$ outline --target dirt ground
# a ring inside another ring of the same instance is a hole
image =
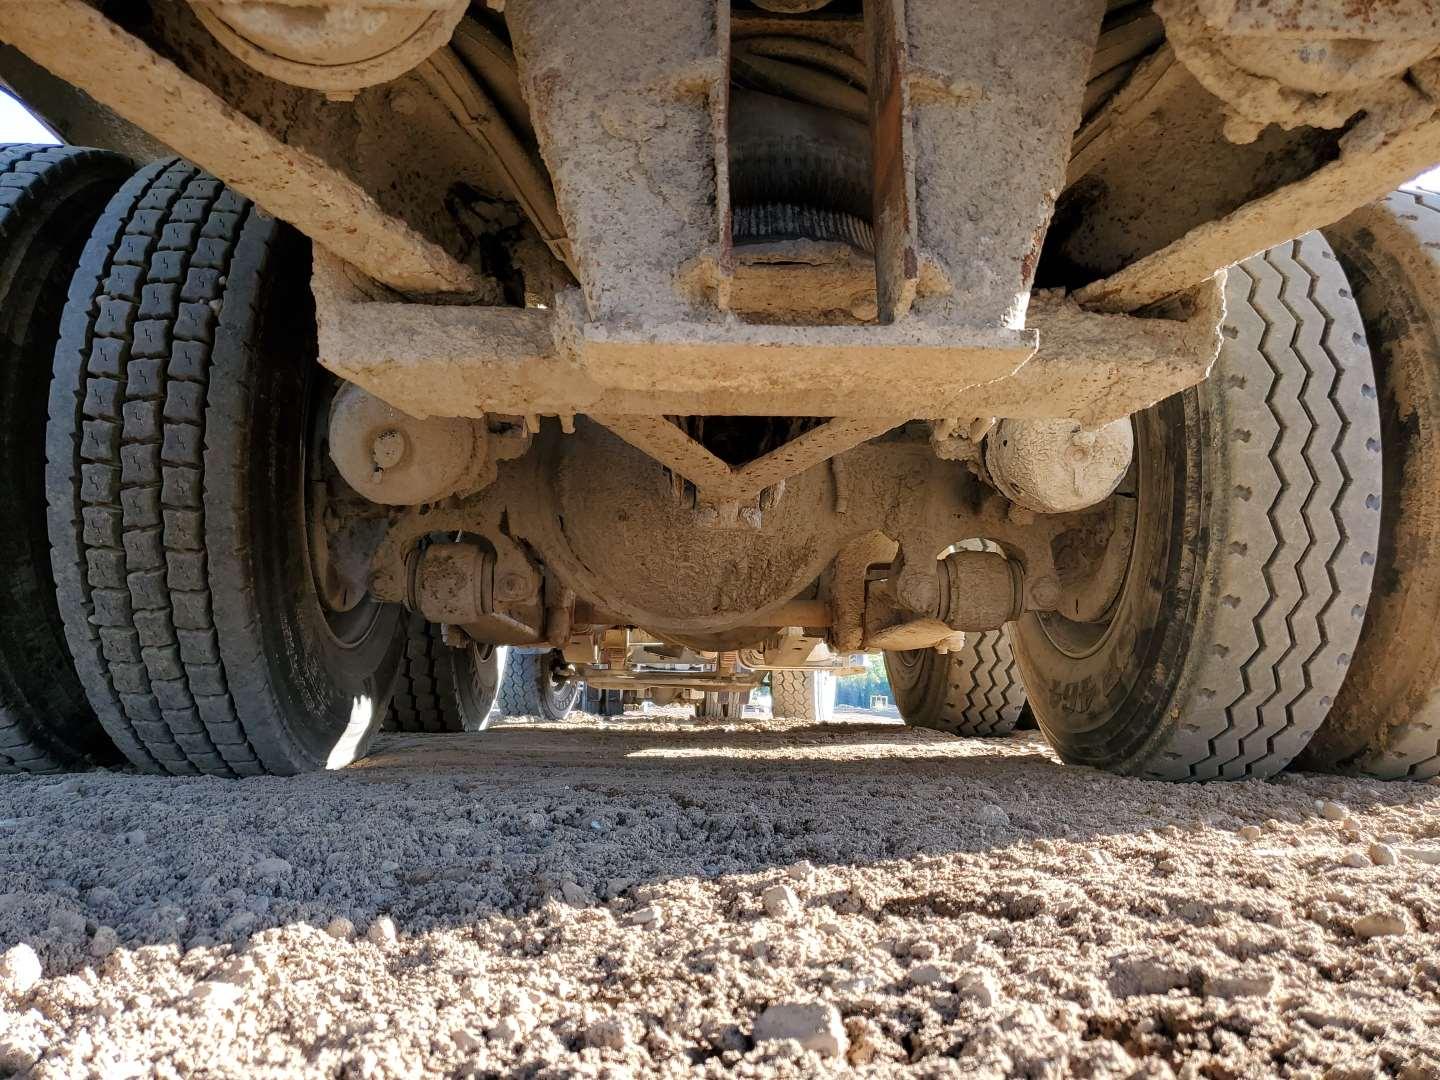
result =
[[[160,779],[118,773],[0,780],[0,1070],[39,1077],[545,1076],[890,1074],[1059,1077],[1440,1077],[1440,787],[1289,774],[1277,781],[1173,787],[1060,766],[1034,732],[998,741],[963,740],[854,717],[826,728],[730,726],[634,716],[555,727],[506,726],[473,736],[385,736],[370,759],[344,772],[289,779]]]

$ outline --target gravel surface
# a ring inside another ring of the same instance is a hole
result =
[[[48,1077],[731,1074],[808,1076],[850,1072],[1056,1077],[1440,1077],[1440,787],[1293,774],[1276,781],[1173,787],[1060,766],[1035,733],[982,742],[856,719],[824,728],[709,724],[634,716],[621,721],[499,727],[480,735],[384,737],[372,758],[340,774],[238,781],[90,774],[52,778],[0,777],[0,1071]]]

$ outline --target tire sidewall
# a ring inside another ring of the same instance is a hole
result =
[[[342,643],[330,627],[314,581],[306,538],[307,418],[322,379],[315,356],[313,307],[308,301],[308,246],[293,232],[255,211],[242,232],[217,330],[210,371],[212,391],[207,425],[205,505],[217,628],[236,705],[258,754],[271,771],[287,772],[339,766],[364,755],[384,713],[404,653],[402,611],[395,605],[378,606],[365,636],[350,644]],[[250,617],[260,648],[255,656],[230,614],[243,611]],[[238,654],[260,670],[243,672],[237,689],[233,660]],[[269,713],[257,723],[247,722],[254,713]]]

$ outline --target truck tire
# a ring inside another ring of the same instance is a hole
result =
[[[0,463],[0,512],[6,524],[0,531],[0,772],[49,772],[119,761],[118,752],[95,718],[74,669],[57,606],[46,531],[44,421],[53,353],[67,286],[92,227],[112,195],[134,170],[121,155],[81,148],[20,144],[0,146]]]
[[[811,671],[789,670],[771,672],[772,714],[775,718],[798,719],[819,724],[829,723],[832,718],[836,695],[836,682],[830,671]]]
[[[416,613],[407,620],[404,658],[384,729],[418,733],[454,733],[483,731],[488,725],[491,710],[497,696],[500,677],[499,650],[473,643],[461,649],[444,644],[442,628]]]
[[[1374,358],[1379,407],[1383,481],[1375,585],[1348,674],[1329,716],[1296,763],[1300,767],[1395,779],[1424,780],[1440,775],[1440,571],[1440,257],[1440,196],[1427,192],[1397,192],[1325,231],[1349,277]]]
[[[530,717],[549,722],[562,722],[579,701],[583,686],[580,680],[561,678],[559,673],[564,664],[563,656],[557,651],[521,651],[512,647],[509,651],[499,689],[498,702],[501,714],[508,717]]]
[[[745,707],[749,700],[749,692],[705,692],[703,700],[697,708],[697,716],[703,719],[732,720],[743,719]]]
[[[625,711],[624,692],[620,690],[605,690],[587,686],[584,695],[586,713],[597,716],[608,717],[623,715]]]
[[[72,281],[56,352],[47,433],[49,532],[59,606],[80,679],[99,719],[124,754],[143,771],[214,775],[289,774],[342,765],[363,754],[387,707],[403,644],[400,610],[365,599],[344,614],[326,609],[311,564],[311,470],[324,468],[323,405],[329,379],[315,361],[315,327],[308,286],[309,248],[303,238],[193,166],[171,159],[146,167],[119,190],[94,228]]]
[[[886,672],[899,712],[907,725],[967,736],[999,736],[1014,730],[1027,703],[1018,668],[1004,630],[966,633],[964,647],[942,655],[931,649],[884,653]]]
[[[1323,238],[1313,233],[1248,260],[1230,271],[1222,351],[1209,380],[1136,416],[1136,465],[1118,497],[1136,499],[1136,526],[1128,573],[1105,619],[1089,625],[1031,612],[1010,626],[1010,639],[1032,707],[1043,732],[1064,761],[1150,778],[1180,780],[1271,776],[1301,751],[1324,719],[1340,687],[1361,627],[1374,571],[1380,489],[1379,420],[1368,348],[1343,273]]]

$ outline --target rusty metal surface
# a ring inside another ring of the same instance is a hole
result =
[[[1380,198],[1440,161],[1440,119],[1433,119],[1393,136],[1388,143],[1369,153],[1346,154],[1297,181],[1247,203],[1222,218],[1197,226],[1180,238],[1118,271],[1077,291],[1076,300],[1094,311],[1129,312],[1157,303],[1208,278],[1216,266],[1228,266],[1263,250],[1339,220],[1354,210]]]
[[[1417,37],[1440,34],[1440,5],[1433,0],[1199,0],[1198,4],[1208,23],[1223,32],[1239,35],[1270,35],[1303,38],[1352,38],[1366,40],[1412,40]]]
[[[54,0],[44,3],[5,3],[0,21],[0,36],[59,77],[89,93],[125,119],[141,127],[369,275],[402,292],[415,294],[475,291],[482,284],[473,272],[397,219],[383,212],[367,192],[312,155],[286,144],[80,0]]]
[[[906,31],[903,4],[897,0],[873,0],[865,5],[865,38],[871,85],[869,94],[872,159],[876,295],[879,322],[891,323],[907,314],[915,297],[920,272],[914,214],[915,188],[914,159],[911,133]]]
[[[739,467],[731,467],[664,417],[611,417],[597,415],[592,418],[697,486],[699,499],[712,504],[749,501],[757,496],[762,490],[879,435],[903,422],[905,418],[858,419],[840,418],[814,428],[765,455]]]

